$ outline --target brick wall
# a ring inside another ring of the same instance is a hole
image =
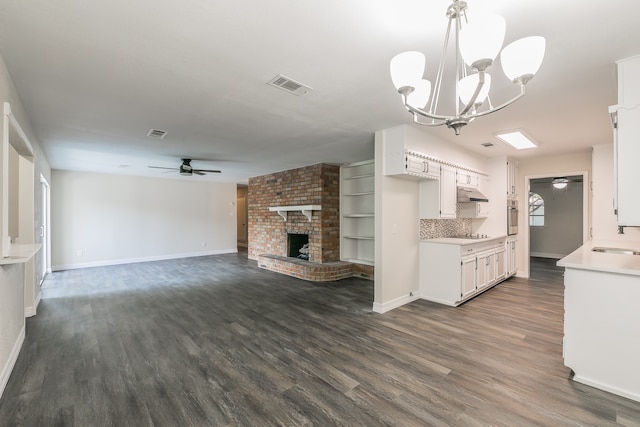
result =
[[[248,257],[257,261],[259,255],[266,254],[281,256],[287,256],[287,233],[302,233],[309,234],[310,262],[320,263],[335,262],[340,260],[339,235],[340,220],[339,215],[339,166],[324,164],[317,164],[311,166],[250,178],[248,188],[248,228],[249,238]],[[322,211],[313,211],[311,222],[300,212],[289,212],[287,222],[275,212],[268,211],[270,206],[293,206],[295,205],[322,205]]]

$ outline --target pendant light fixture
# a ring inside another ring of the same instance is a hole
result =
[[[413,116],[415,123],[428,126],[446,125],[459,135],[460,129],[476,118],[495,112],[507,106],[524,96],[526,84],[534,77],[542,62],[545,50],[545,38],[538,36],[526,37],[515,41],[502,49],[506,26],[504,17],[494,14],[468,13],[467,2],[460,0],[454,0],[446,12],[449,21],[445,37],[443,50],[432,91],[432,82],[423,78],[425,65],[425,56],[422,52],[410,51],[396,55],[390,62],[391,80],[402,97],[404,105]],[[453,27],[455,38],[455,112],[449,115],[438,113],[438,106],[449,41]],[[493,63],[498,54],[506,77],[513,83],[519,86],[519,93],[510,100],[498,106],[492,106],[489,96],[491,77],[486,71]],[[427,117],[428,121],[420,121],[419,117]],[[430,98],[429,107],[425,108]]]

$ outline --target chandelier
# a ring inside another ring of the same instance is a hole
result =
[[[511,104],[525,95],[525,86],[532,79],[542,63],[545,50],[545,38],[538,36],[526,37],[513,42],[500,51],[504,40],[506,24],[502,16],[491,14],[470,13],[468,18],[467,3],[461,0],[455,0],[447,9],[446,14],[449,20],[433,92],[431,93],[432,82],[423,78],[425,63],[425,56],[422,52],[410,51],[396,55],[390,62],[391,80],[402,97],[403,104],[412,115],[414,123],[429,126],[446,125],[459,135],[460,129],[476,118],[495,112]],[[453,27],[455,37],[455,114],[443,115],[437,111],[450,36]],[[486,71],[493,63],[499,52],[504,74],[511,82],[519,86],[519,93],[510,100],[498,106],[493,106],[488,95],[491,84],[491,75]],[[430,119],[421,122],[420,117]]]

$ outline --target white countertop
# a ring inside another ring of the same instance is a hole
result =
[[[419,241],[422,243],[450,244],[453,245],[467,245],[477,243],[486,242],[494,240],[502,239],[508,237],[505,235],[498,236],[492,236],[484,238],[455,238],[451,237],[443,238],[425,239]]]
[[[10,256],[6,257],[0,258],[0,265],[4,265],[22,263],[26,263],[41,249],[42,245],[40,244],[12,244],[11,247],[11,251]]]
[[[634,255],[610,253],[594,252],[591,249],[595,247],[601,247],[618,248],[640,250],[640,242],[600,241],[590,241],[575,251],[558,261],[557,265],[562,267],[615,273],[619,274],[640,275],[640,255]]]

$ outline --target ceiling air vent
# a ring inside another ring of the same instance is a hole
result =
[[[273,86],[298,96],[309,93],[312,89],[312,88],[282,75],[278,75],[268,82],[267,83],[268,85]]]
[[[151,129],[147,134],[147,136],[158,139],[164,139],[167,133],[166,131],[155,129]]]
[[[488,148],[494,146],[494,144],[490,142],[486,142],[481,144],[483,147]]]

